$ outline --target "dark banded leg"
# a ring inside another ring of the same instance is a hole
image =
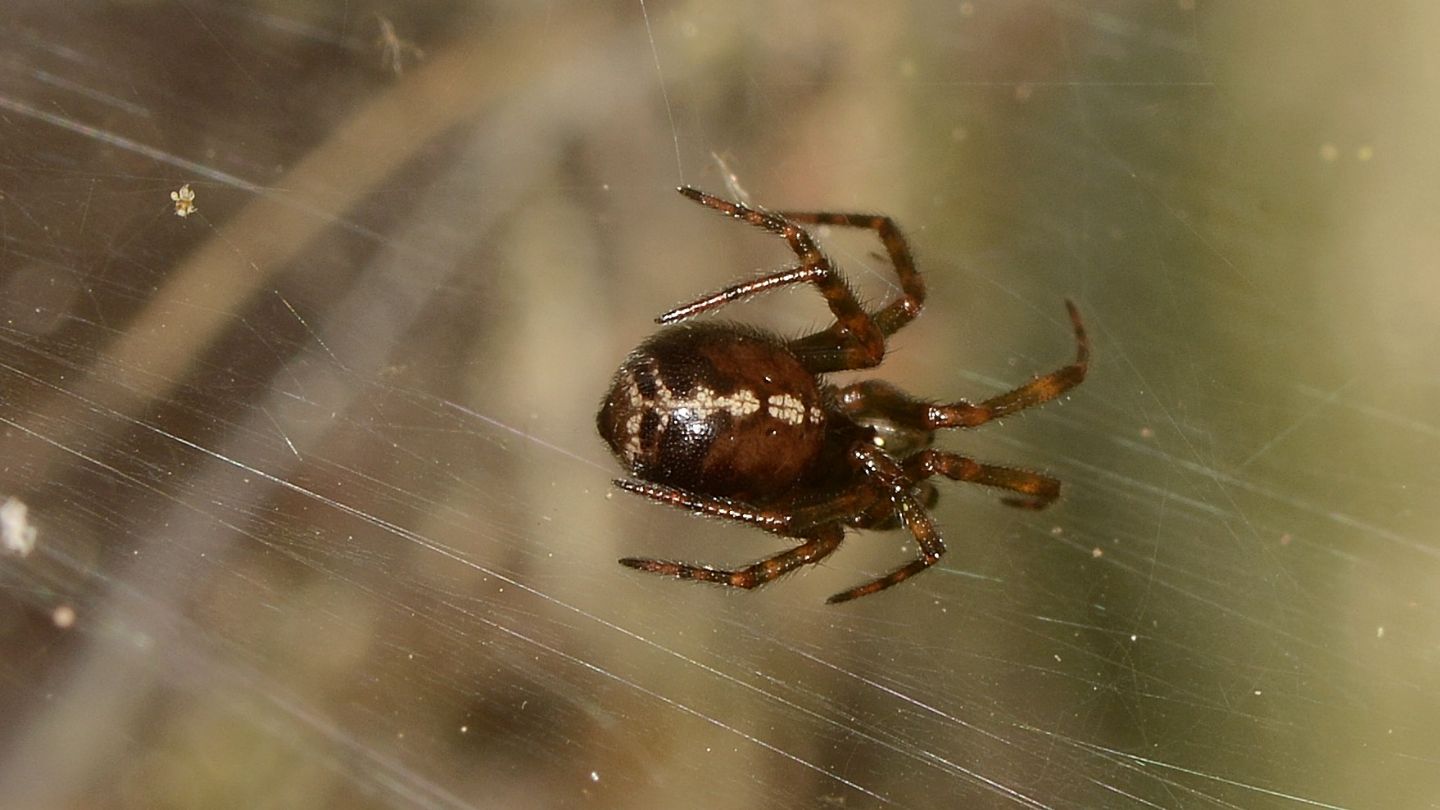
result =
[[[870,484],[888,495],[902,524],[911,531],[919,547],[919,556],[913,561],[877,579],[830,597],[827,602],[831,604],[848,601],[886,589],[934,565],[946,551],[945,545],[929,514],[913,495],[914,482],[906,471],[896,462],[877,448],[869,445],[857,445],[853,452],[858,456]]]
[[[790,222],[868,229],[875,231],[884,246],[901,286],[902,295],[871,316],[887,337],[917,317],[922,309],[927,294],[924,282],[916,268],[907,242],[895,222],[889,216],[855,213],[786,211],[778,214]]]
[[[815,528],[803,544],[738,569],[724,569],[676,562],[634,558],[625,558],[618,561],[623,565],[643,571],[681,579],[711,582],[742,589],[754,589],[800,567],[817,562],[832,553],[843,539],[843,528],[837,523],[829,523]]]
[[[1007,392],[978,403],[960,401],[949,404],[937,404],[914,398],[891,385],[880,381],[866,381],[842,388],[838,398],[842,409],[853,417],[880,417],[912,429],[927,431],[944,428],[974,427],[1054,399],[1080,383],[1087,373],[1090,354],[1088,338],[1076,306],[1067,299],[1066,303],[1077,344],[1077,354],[1075,362]]]
[[[724,497],[705,495],[637,479],[617,479],[612,482],[622,489],[689,512],[750,525],[783,536],[803,536],[812,528],[863,513],[882,502],[890,512],[886,498],[874,489],[862,487],[843,492],[821,502],[798,507],[786,505],[777,508],[765,509]]]
[[[1047,507],[1059,497],[1060,481],[1037,473],[1007,467],[984,464],[959,454],[927,448],[904,459],[903,466],[907,475],[917,482],[938,474],[953,480],[979,484],[1018,493],[1025,497],[1003,497],[1002,503],[1020,508],[1039,509]]]
[[[613,484],[620,488],[665,504],[707,516],[749,524],[775,533],[784,534],[793,524],[788,515],[770,510],[760,509],[745,503],[722,497],[705,495],[637,479],[614,479]]]
[[[802,265],[786,267],[779,271],[719,290],[704,297],[668,311],[656,318],[657,323],[668,324],[680,321],[706,311],[782,286],[813,281],[815,277],[815,271]]]
[[[803,338],[793,343],[809,369],[815,373],[830,371],[873,367],[883,359],[886,335],[860,304],[856,296],[804,228],[780,216],[719,198],[688,187],[681,187],[678,191],[688,198],[716,211],[781,236],[800,261],[799,265],[752,281],[729,287],[663,314],[657,320],[661,323],[673,323],[775,287],[797,283],[813,283],[821,293],[836,320],[836,325],[809,338]],[[829,336],[822,340],[814,340],[821,335]]]

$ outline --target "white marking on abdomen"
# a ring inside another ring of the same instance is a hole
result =
[[[756,413],[761,409],[761,403],[753,391],[743,388],[722,396],[706,386],[697,386],[689,397],[680,397],[668,387],[652,360],[650,371],[656,389],[653,397],[643,396],[633,371],[626,374],[624,389],[631,412],[626,420],[623,452],[627,461],[633,463],[643,451],[640,435],[644,414],[652,409],[658,416],[657,435],[663,434],[669,426],[672,415],[685,412],[696,421],[706,420],[718,413],[725,413],[738,420]],[[792,397],[787,397],[797,411],[803,420],[803,407]],[[776,397],[771,397],[772,408]]]
[[[806,409],[802,401],[789,394],[777,394],[769,396],[767,403],[770,414],[775,418],[788,424],[795,425],[804,424],[806,417]]]

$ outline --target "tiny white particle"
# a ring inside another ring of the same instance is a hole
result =
[[[0,506],[0,548],[8,552],[23,557],[28,555],[35,547],[39,530],[28,521],[28,508],[25,503],[14,497],[9,497]]]

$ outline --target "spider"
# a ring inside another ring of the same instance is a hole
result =
[[[639,345],[622,363],[596,417],[599,432],[632,477],[614,481],[622,489],[694,513],[744,523],[798,542],[794,547],[735,570],[641,558],[621,558],[621,565],[662,575],[752,589],[828,556],[841,544],[844,528],[908,528],[919,546],[918,558],[872,581],[830,596],[832,605],[882,591],[934,565],[947,549],[927,510],[937,493],[926,479],[936,475],[1008,491],[1004,504],[1040,509],[1057,499],[1061,482],[1042,474],[982,463],[960,454],[927,448],[936,429],[974,427],[1058,397],[1084,380],[1091,352],[1076,305],[1065,300],[1077,345],[1076,361],[984,402],[939,404],[917,399],[886,382],[865,381],[837,388],[824,381],[825,373],[876,367],[884,357],[886,339],[920,314],[926,290],[901,231],[889,216],[823,212],[768,212],[686,187],[677,190],[689,200],[782,237],[799,262],[778,271],[720,290],[657,317],[665,327]],[[899,281],[901,295],[879,309],[867,312],[805,228],[809,224],[871,229],[879,236]],[[690,321],[694,316],[768,290],[799,283],[815,284],[836,320],[830,327],[793,340],[740,323]]]

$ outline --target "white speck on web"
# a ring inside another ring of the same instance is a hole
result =
[[[38,531],[28,520],[28,507],[20,500],[10,496],[0,507],[0,548],[22,557],[26,556],[35,548]]]

